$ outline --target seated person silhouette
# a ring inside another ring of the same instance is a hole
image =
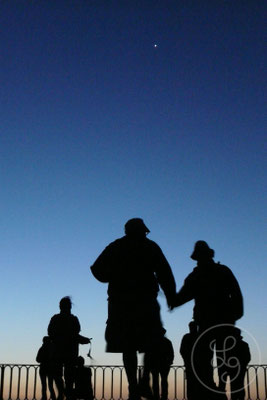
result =
[[[77,359],[77,366],[75,372],[75,399],[91,400],[94,398],[93,393],[91,378],[92,378],[92,373],[90,367],[85,367],[84,365],[85,361],[83,357],[79,356]]]
[[[244,380],[248,364],[251,358],[248,344],[242,339],[241,332],[239,328],[233,327],[231,331],[225,341],[225,345],[223,350],[221,353],[217,352],[217,359],[218,367],[220,364],[220,368],[218,368],[219,374],[219,388],[221,392],[224,392],[226,387],[227,378],[229,378],[230,384],[231,396],[231,400],[244,400],[245,398]]]
[[[155,345],[145,352],[144,359],[144,367],[142,379],[140,385],[140,394],[145,397],[151,399],[157,400],[161,398],[163,400],[168,400],[168,377],[171,365],[172,365],[174,357],[174,352],[172,343],[169,339],[164,336],[158,343],[156,347]],[[152,376],[152,392],[149,384],[150,379],[150,372]],[[159,377],[161,381],[161,396],[160,398],[159,381]]]
[[[198,364],[199,360],[201,365],[201,360],[197,356],[197,352],[198,348],[195,346],[198,335],[198,329],[197,325],[194,320],[188,324],[189,328],[189,333],[185,334],[182,339],[180,347],[180,353],[184,361],[185,368],[186,378],[187,400],[198,400],[200,391],[200,383],[197,377]]]
[[[52,344],[50,338],[46,335],[43,339],[43,343],[38,352],[36,357],[36,361],[40,364],[39,371],[40,378],[41,382],[42,392],[42,396],[41,400],[47,400],[47,382],[50,393],[51,399],[54,400],[56,399],[56,397],[53,385],[54,379],[52,357]]]

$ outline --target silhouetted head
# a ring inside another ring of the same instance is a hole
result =
[[[84,358],[82,356],[78,356],[77,359],[77,366],[80,367],[84,366],[85,362]]]
[[[61,311],[61,312],[65,313],[69,313],[71,310],[72,305],[71,298],[68,296],[64,297],[60,300],[59,306]]]
[[[48,336],[44,336],[42,341],[44,345],[45,344],[48,344],[50,341],[50,337]]]
[[[233,329],[231,333],[232,335],[233,336],[238,340],[243,338],[241,334],[241,330],[239,328],[235,327],[233,327]]]
[[[214,257],[215,253],[213,249],[211,249],[205,241],[200,240],[195,243],[193,254],[192,252],[191,257],[193,260],[200,261],[204,261],[212,259]]]
[[[146,236],[146,234],[150,232],[149,230],[144,223],[144,221],[140,218],[133,218],[129,220],[128,220],[125,225],[125,234],[128,236],[135,236],[139,237],[142,236]]]
[[[193,334],[196,334],[198,330],[198,327],[196,322],[195,321],[191,321],[188,325],[189,329],[189,332]]]

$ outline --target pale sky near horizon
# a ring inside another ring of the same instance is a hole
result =
[[[93,337],[92,354],[96,364],[121,364],[121,356],[105,353],[104,331],[107,314],[107,287],[93,279],[89,267],[108,243],[123,235],[123,226],[130,217],[142,217],[151,231],[149,237],[160,245],[172,268],[178,289],[195,265],[190,257],[195,241],[203,238],[215,251],[215,259],[229,266],[239,281],[244,296],[245,315],[238,323],[251,347],[254,363],[259,363],[258,346],[261,354],[261,362],[267,363],[266,281],[266,102],[264,96],[266,81],[266,2],[230,0],[198,1],[60,0],[1,0],[0,5],[0,75],[1,81],[0,100],[1,256],[1,304],[2,326],[0,337],[0,363],[33,363],[52,314],[58,313],[58,303],[61,297],[71,294],[74,304],[73,313],[79,317],[83,334]],[[169,314],[164,297],[160,294],[162,318],[169,337],[174,343],[176,364],[182,363],[179,353],[180,341],[192,316],[192,301]],[[86,355],[88,345],[81,348],[81,355]]]

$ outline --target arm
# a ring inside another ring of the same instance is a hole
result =
[[[42,363],[43,359],[43,347],[41,347],[38,351],[36,358],[36,362],[41,363]]]
[[[181,306],[187,302],[191,301],[193,298],[194,297],[190,294],[185,286],[184,285],[176,295],[175,300],[175,307]]]
[[[182,305],[189,301],[193,300],[194,299],[194,295],[192,285],[190,281],[190,276],[185,279],[184,284],[177,294],[176,294],[174,302],[174,307],[177,307]]]
[[[48,331],[48,336],[53,337],[55,333],[55,320],[54,316],[53,316],[50,321],[48,326],[47,333]]]
[[[112,252],[109,244],[99,256],[91,267],[91,271],[94,277],[101,282],[105,283],[109,282],[110,278],[110,272],[111,256]]]
[[[234,275],[230,269],[226,267],[229,275],[230,296],[232,305],[232,312],[234,321],[238,320],[239,319],[243,316],[244,312],[243,302],[243,298],[241,290],[237,280]]]
[[[168,262],[160,248],[157,245],[158,249],[155,259],[156,259],[156,275],[158,282],[164,293],[167,300],[168,305],[170,308],[172,307],[176,292],[176,285],[174,277],[170,266]]]

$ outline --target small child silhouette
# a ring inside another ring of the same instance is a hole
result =
[[[52,344],[50,338],[46,335],[43,339],[43,343],[38,351],[37,355],[36,360],[40,365],[39,369],[39,373],[41,381],[42,391],[42,400],[47,400],[47,382],[48,380],[48,385],[51,397],[52,400],[56,400],[56,397],[53,385],[53,375],[52,352]]]
[[[75,372],[75,399],[91,400],[95,397],[93,395],[92,382],[91,384],[92,373],[90,368],[84,365],[85,361],[83,357],[79,356],[77,359],[77,366]]]
[[[230,382],[231,396],[231,400],[244,400],[245,396],[244,381],[248,363],[250,362],[251,357],[248,343],[244,341],[239,328],[234,327],[231,331],[227,339],[228,340],[229,350],[226,349],[221,370],[221,374],[219,376],[219,386],[223,392],[225,389],[227,377],[229,377]]]
[[[142,379],[140,387],[141,393],[144,397],[151,398],[155,400],[160,399],[159,380],[159,376],[161,379],[161,400],[167,400],[168,396],[168,376],[174,357],[174,352],[173,348],[172,343],[169,339],[164,336],[158,344],[158,345],[145,352],[144,359],[144,370]],[[149,386],[149,376],[150,372],[152,375],[152,392]]]

